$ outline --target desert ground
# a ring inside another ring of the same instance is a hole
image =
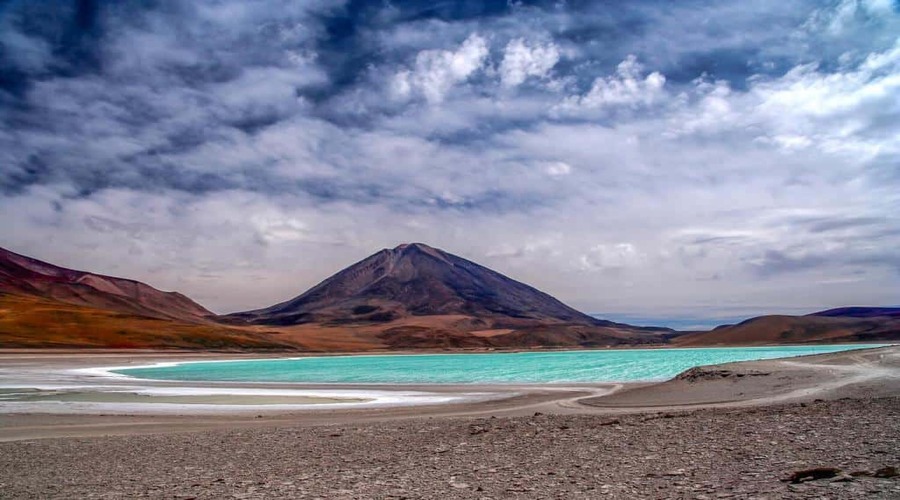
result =
[[[656,384],[550,386],[406,387],[402,389],[451,394],[476,392],[493,396],[451,403],[334,410],[326,400],[316,410],[272,410],[262,406],[211,413],[184,412],[153,414],[138,412],[107,414],[3,413],[0,418],[0,498],[725,498],[900,498],[900,347],[893,347],[778,360],[726,364],[690,370],[673,380]],[[90,366],[118,366],[177,358],[196,359],[198,354],[144,353],[92,353],[0,352],[0,373],[5,384],[12,378],[45,377],[57,371]],[[236,357],[232,354],[208,355],[203,358]]]

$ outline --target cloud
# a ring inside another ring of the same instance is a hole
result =
[[[488,49],[485,39],[476,34],[471,34],[455,51],[449,50],[426,50],[418,53],[413,68],[409,70],[402,70],[396,74],[393,84],[394,93],[403,98],[407,98],[413,95],[420,94],[430,103],[434,104],[442,102],[449,91],[456,85],[465,81],[473,74],[482,67],[488,55]]]
[[[587,253],[583,254],[580,258],[580,263],[583,270],[590,271],[617,270],[623,268],[640,264],[644,257],[632,243],[619,243],[617,244],[600,244],[592,246]]]
[[[0,22],[0,245],[60,264],[130,277],[187,293],[220,312],[270,305],[299,293],[323,278],[375,251],[406,241],[426,241],[538,287],[584,310],[699,318],[815,309],[849,303],[897,303],[900,188],[898,13],[894,3],[853,1],[665,4],[653,1],[452,7],[414,2],[369,5],[271,0],[253,3],[229,1],[104,4],[79,16],[78,2],[12,2]]]
[[[819,62],[795,66],[777,78],[753,77],[746,92],[735,92],[727,82],[698,79],[687,93],[682,94],[682,110],[671,115],[671,133],[714,135],[740,131],[752,134],[752,139],[786,150],[800,151],[816,148],[837,154],[859,155],[871,159],[883,154],[896,154],[900,149],[900,141],[896,140],[900,131],[900,106],[894,96],[900,92],[900,41],[884,51],[869,54],[856,64],[847,64],[837,72],[821,71]]]
[[[507,43],[499,70],[502,85],[506,87],[515,87],[524,83],[528,77],[544,78],[557,63],[560,58],[560,52],[553,43],[529,45],[521,37]]]
[[[545,164],[544,168],[547,174],[551,176],[556,177],[568,175],[572,173],[572,167],[568,163],[562,162],[556,161],[558,162],[550,162]]]
[[[567,105],[574,107],[598,108],[622,106],[627,107],[650,106],[662,98],[666,79],[664,75],[655,71],[644,76],[643,65],[639,64],[635,55],[630,55],[617,66],[615,75],[597,78],[586,94],[568,99]]]

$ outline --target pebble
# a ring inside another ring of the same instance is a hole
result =
[[[616,416],[616,428],[603,426],[610,417],[586,415],[544,415],[521,417],[410,420],[398,423],[367,423],[354,427],[322,427],[313,432],[304,427],[262,428],[72,439],[52,439],[0,443],[0,498],[200,498],[314,498],[333,499],[392,498],[489,499],[692,498],[704,500],[735,498],[900,498],[900,397],[738,409],[709,409],[673,414]],[[833,476],[792,484],[781,481],[795,472],[827,467],[840,468]],[[790,436],[807,435],[813,447],[790,441]]]

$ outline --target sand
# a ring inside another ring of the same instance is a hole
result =
[[[861,351],[705,367],[661,384],[537,386],[479,386],[477,392],[503,396],[456,403],[335,410],[331,403],[314,410],[164,414],[93,415],[89,414],[0,414],[0,498],[136,497],[181,498],[567,498],[702,497],[900,498],[900,480],[876,475],[883,468],[900,466],[900,346]],[[175,358],[194,359],[196,355],[158,353],[102,354],[0,354],[0,374],[27,373],[30,367],[60,368],[137,364]],[[837,468],[836,476],[797,484],[780,481],[795,471],[817,467]],[[404,390],[451,394],[474,391],[471,386],[404,387]]]

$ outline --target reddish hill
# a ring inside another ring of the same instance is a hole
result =
[[[396,348],[423,347],[513,347],[606,345],[626,343],[661,343],[669,329],[641,328],[596,319],[572,308],[543,292],[465,259],[420,243],[414,243],[383,250],[341,271],[297,297],[267,308],[228,315],[222,320],[240,324],[283,326],[313,324],[331,327],[353,328],[370,332],[387,345]]]
[[[0,292],[33,296],[75,305],[142,315],[157,318],[175,319],[185,321],[196,321],[215,316],[212,312],[178,292],[164,292],[137,281],[63,268],[0,248]]]
[[[900,341],[900,316],[867,315],[857,316],[852,314],[842,315],[833,312],[828,314],[816,313],[805,316],[785,316],[775,315],[752,318],[735,325],[726,325],[707,332],[693,332],[673,338],[672,342],[679,346],[750,345],[814,343],[878,342]],[[854,314],[863,314],[859,310]]]
[[[183,295],[175,292],[163,292],[141,282],[63,268],[0,248],[0,347],[65,347],[231,349],[260,348],[283,348],[292,346],[265,334],[233,328],[214,323],[212,313]]]
[[[233,350],[256,349],[291,349],[295,346],[265,333],[226,327],[210,323],[191,323],[131,314],[65,303],[33,296],[0,293],[0,347],[55,348],[73,348],[160,349],[214,349]]]

